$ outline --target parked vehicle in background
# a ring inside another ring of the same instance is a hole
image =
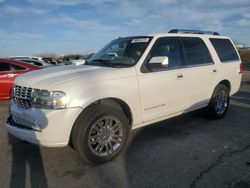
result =
[[[34,56],[11,56],[13,57],[9,57],[9,59],[14,59],[19,61],[24,60],[29,60],[40,61],[45,62],[49,64],[55,65],[58,63],[51,58],[47,58]]]
[[[20,62],[15,60],[5,59],[1,59],[0,57],[0,100],[10,99],[10,92],[14,81],[16,77],[27,72],[40,69],[39,67],[27,64],[27,63]]]
[[[59,64],[51,58],[42,58],[42,60],[48,63],[55,65]]]
[[[13,57],[9,57],[9,59],[16,59],[14,60],[27,59],[38,60],[42,61],[44,59],[42,57],[34,56],[11,56]]]
[[[154,123],[201,108],[205,109],[207,115],[214,119],[222,118],[227,112],[230,96],[239,90],[242,74],[242,64],[237,51],[230,38],[222,36],[215,32],[210,32],[183,30],[172,30],[168,33],[153,34],[146,36],[126,37],[113,40],[101,50],[89,59],[81,66],[73,66],[69,69],[65,66],[58,67],[51,69],[45,69],[32,73],[25,74],[16,80],[10,108],[10,116],[6,122],[6,126],[9,132],[19,138],[37,144],[52,147],[66,146],[70,143],[84,160],[99,163],[110,161],[120,154],[125,146],[130,130]],[[24,97],[20,94],[31,90],[31,93]]]
[[[28,59],[20,59],[18,60],[32,65],[38,66],[42,68],[54,67],[55,65],[42,61],[38,60]]]
[[[67,65],[81,65],[85,64],[85,60],[84,59],[80,59],[78,60],[70,60],[65,62],[64,64]]]

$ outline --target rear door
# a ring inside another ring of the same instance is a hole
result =
[[[230,39],[226,38],[211,38],[209,39],[215,50],[218,57],[218,66],[219,64],[218,69],[219,75],[221,80],[229,80],[231,88],[230,89],[230,93],[231,95],[238,91],[241,81],[241,76],[242,76],[240,68],[241,61],[237,52],[237,50],[234,46]]]
[[[188,109],[192,110],[193,109],[205,105],[209,102],[212,92],[214,88],[214,84],[217,79],[217,70],[207,46],[201,38],[197,37],[180,37],[179,39],[182,46],[184,56],[185,68],[185,72],[187,79],[187,85],[188,105],[189,103]]]

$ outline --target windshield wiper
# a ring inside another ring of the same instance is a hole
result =
[[[108,60],[102,59],[95,59],[91,61],[96,62],[100,62],[105,65],[112,67],[116,66]]]

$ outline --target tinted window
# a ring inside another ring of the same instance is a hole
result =
[[[30,64],[38,66],[43,66],[43,64],[39,62],[28,60],[21,60],[23,61]]]
[[[11,69],[11,68],[10,64],[6,63],[0,62],[0,69],[1,73],[3,71],[10,71]]]
[[[12,67],[17,71],[21,70],[25,70],[27,68],[24,67],[12,64]]]
[[[39,66],[43,66],[43,64],[38,62],[33,62],[34,65]],[[31,61],[31,63],[32,63],[32,62]]]
[[[210,40],[216,51],[221,61],[222,62],[239,60],[239,58],[235,49],[230,41],[231,40],[225,39],[213,39],[211,38]]]
[[[185,60],[186,65],[195,65],[212,63],[212,60],[209,52],[207,47],[201,38],[191,38],[186,37],[188,38],[181,38],[181,40],[183,47],[184,52]]]
[[[156,41],[148,55],[148,62],[149,62],[152,57],[168,56],[168,66],[163,65],[159,64],[151,64],[147,63],[147,65],[146,65],[151,71],[155,71],[165,69],[176,68],[181,66],[181,58],[180,47],[178,41],[175,37],[167,37],[163,38],[160,38]]]

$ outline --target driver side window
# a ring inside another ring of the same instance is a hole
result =
[[[157,39],[148,55],[146,66],[151,72],[160,71],[177,68],[181,66],[181,55],[179,43],[177,38],[175,37],[165,37]],[[157,63],[149,63],[150,61],[153,57],[167,57],[168,59],[168,65],[166,66],[165,64]]]

